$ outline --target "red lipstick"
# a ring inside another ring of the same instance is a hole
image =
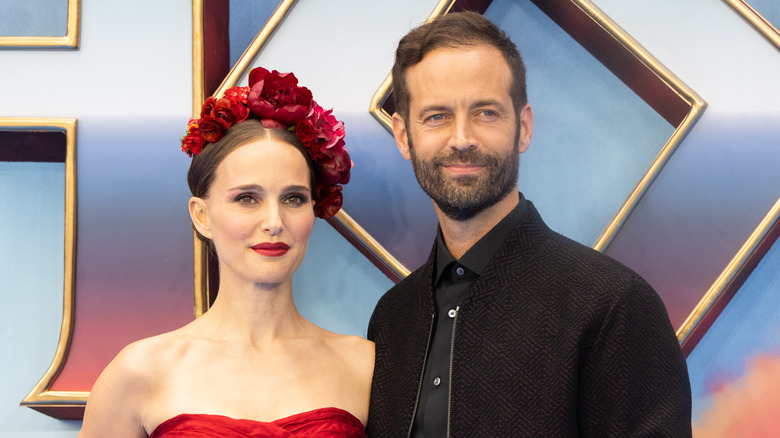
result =
[[[286,254],[290,247],[286,244],[282,242],[277,242],[273,243],[269,242],[264,242],[255,245],[251,247],[255,252],[261,255],[268,257],[278,257],[282,256]]]

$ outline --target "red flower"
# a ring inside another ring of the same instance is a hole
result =
[[[353,164],[346,149],[342,147],[342,153],[330,158],[321,159],[317,163],[317,173],[316,177],[318,184],[334,185],[335,184],[347,184],[350,179],[350,172]]]
[[[182,138],[181,142],[182,144],[182,150],[189,156],[197,155],[202,151],[204,146],[206,142],[203,137],[199,135],[188,135]]]
[[[232,125],[236,123],[236,117],[232,110],[232,106],[231,102],[227,99],[218,99],[212,111],[212,117],[218,118],[223,120],[232,126]]]
[[[315,161],[327,157],[333,157],[340,154],[344,144],[343,140],[345,133],[343,122],[339,121],[331,114],[333,110],[325,110],[314,102],[311,110],[307,116],[307,121],[309,121],[317,134],[310,150]]]
[[[202,150],[206,142],[203,138],[198,128],[197,119],[191,118],[188,123],[188,129],[186,135],[181,138],[181,148],[189,157],[199,154]]]
[[[225,92],[224,99],[227,99],[231,104],[231,108],[237,123],[247,119],[249,113],[249,109],[246,102],[248,93],[250,89],[249,87],[234,87],[229,89]]]
[[[241,96],[236,96],[235,93],[231,93],[231,98],[226,97],[219,99],[212,97],[208,97],[201,112],[201,118],[208,117],[216,118],[224,120],[230,126],[246,119],[249,112],[245,105],[239,100]]]
[[[309,89],[297,85],[297,78],[291,73],[280,73],[275,70],[271,72],[259,66],[251,71],[249,77],[250,90],[247,96],[247,104],[250,110],[261,119],[273,119],[282,124],[289,126],[295,125],[306,117],[312,102],[312,95]]]
[[[202,108],[200,116],[202,118],[208,115],[210,115],[217,100],[218,99],[210,95],[205,101]]]
[[[315,213],[318,217],[325,218],[334,216],[342,206],[342,184],[348,183],[353,164],[345,147],[343,122],[336,119],[331,110],[326,111],[313,100],[310,90],[298,85],[298,79],[291,73],[280,73],[259,67],[250,71],[248,87],[233,87],[227,90],[222,98],[210,97],[205,101],[199,118],[190,119],[186,135],[181,140],[181,149],[190,156],[199,154],[208,143],[214,143],[222,139],[230,127],[251,117],[256,118],[267,128],[293,131],[307,149],[314,163],[317,182]]]
[[[237,103],[241,102],[242,103],[246,103],[247,94],[248,94],[250,87],[233,87],[229,89],[225,92],[224,97],[232,101]]]
[[[309,148],[316,136],[316,132],[313,127],[311,123],[307,120],[303,120],[296,125],[294,129],[295,134],[302,142],[307,148]]]
[[[231,125],[222,118],[207,116],[202,116],[198,123],[201,134],[205,141],[213,144],[222,138]]]
[[[340,209],[343,203],[343,199],[341,191],[342,187],[339,185],[327,185],[323,186],[318,184],[317,188],[318,200],[314,206],[315,214],[316,216],[324,219],[334,216]]]

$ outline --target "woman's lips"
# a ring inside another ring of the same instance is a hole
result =
[[[255,252],[261,255],[269,257],[279,257],[285,255],[290,248],[288,245],[282,242],[278,242],[272,243],[268,242],[264,242],[255,245],[251,247]]]

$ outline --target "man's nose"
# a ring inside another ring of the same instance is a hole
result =
[[[472,122],[467,115],[460,115],[456,115],[456,116],[452,125],[452,132],[450,146],[452,149],[456,149],[463,151],[470,149],[477,149],[477,143],[474,135]]]

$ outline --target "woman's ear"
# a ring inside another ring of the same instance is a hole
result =
[[[205,210],[207,209],[205,201],[201,198],[197,197],[191,197],[189,201],[189,211],[193,225],[200,234],[205,237],[211,239],[212,237],[209,225],[208,217]]]

